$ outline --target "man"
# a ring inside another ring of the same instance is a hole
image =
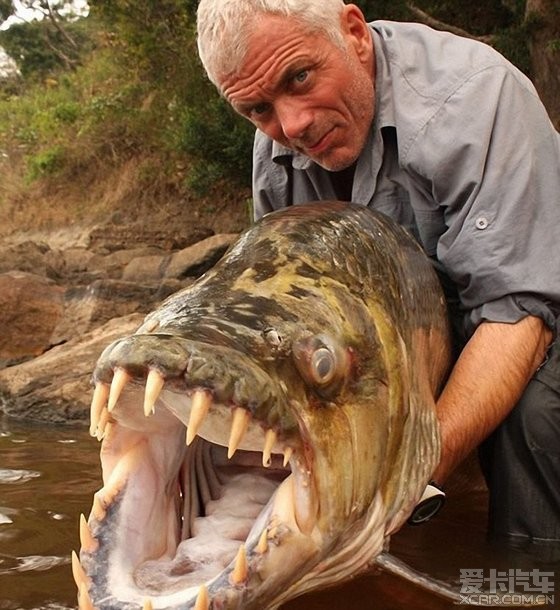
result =
[[[198,17],[199,51],[209,77],[235,109],[257,126],[254,151],[254,199],[256,216],[287,205],[334,198],[360,203],[388,214],[414,232],[444,280],[454,321],[466,341],[437,404],[443,442],[442,458],[433,478],[440,483],[471,450],[483,443],[482,463],[490,490],[490,528],[492,535],[519,542],[560,543],[560,350],[553,342],[560,305],[560,268],[557,243],[560,236],[560,140],[530,82],[504,58],[486,45],[414,24],[383,22],[367,23],[357,6],[337,0],[200,0]]]

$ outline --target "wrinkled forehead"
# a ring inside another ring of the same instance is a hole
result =
[[[300,56],[311,53],[318,43],[333,44],[326,33],[319,28],[311,26],[295,17],[273,14],[254,15],[244,37],[244,44],[235,57],[231,56],[228,62],[223,64],[223,68],[227,68],[218,77],[219,88],[224,96],[228,97],[227,92],[232,85],[236,85],[241,81],[257,79],[259,73],[267,72],[267,67],[275,66],[278,68]]]

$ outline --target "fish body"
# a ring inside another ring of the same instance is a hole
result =
[[[74,566],[81,608],[117,609],[148,608],[189,609],[272,609],[308,591],[341,582],[371,566],[391,535],[407,519],[439,460],[439,435],[434,403],[449,368],[449,339],[445,302],[431,264],[410,234],[387,218],[360,205],[322,202],[287,208],[267,215],[244,233],[214,268],[149,314],[136,333],[112,344],[103,352],[95,369],[91,433],[101,439],[103,487],[97,492],[89,519],[81,524],[82,550]]]

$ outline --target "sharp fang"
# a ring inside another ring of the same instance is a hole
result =
[[[143,410],[146,417],[147,417],[155,411],[155,403],[166,381],[159,371],[151,369],[148,374],[146,382]]]
[[[143,460],[146,446],[146,441],[138,443],[128,450],[125,455],[121,457],[108,477],[104,486],[102,489],[104,505],[107,507],[111,505],[116,497],[123,488],[127,481],[131,473],[137,470],[138,466]]]
[[[106,514],[106,509],[104,503],[101,498],[97,492],[94,496],[91,514],[92,514],[97,521],[101,521],[105,518]]]
[[[104,438],[106,427],[108,423],[109,417],[109,412],[107,408],[103,408],[97,426],[96,437],[99,442]]]
[[[265,435],[265,441],[264,445],[262,463],[264,467],[269,467],[271,463],[271,458],[272,450],[277,440],[277,435],[275,431],[271,429],[268,429]]]
[[[144,599],[142,610],[153,610],[153,607],[151,599],[146,599],[145,601]]]
[[[187,428],[186,440],[186,444],[190,445],[196,436],[209,410],[212,403],[212,398],[210,393],[204,390],[198,390],[193,393],[191,405],[191,411]]]
[[[250,418],[250,414],[244,409],[238,406],[233,412],[232,426],[228,446],[228,460],[234,455],[242,440],[248,428]]]
[[[121,393],[125,386],[132,377],[125,371],[123,369],[117,368],[114,372],[113,380],[111,384],[108,402],[108,411],[111,412],[115,407],[117,403]]]
[[[95,437],[99,420],[103,409],[106,405],[109,394],[109,385],[102,383],[97,383],[94,390],[90,411],[90,427],[89,432],[90,436]]]
[[[307,535],[310,535],[316,524],[318,511],[318,502],[313,477],[304,464],[298,460],[295,467],[292,470],[294,499],[295,517],[298,526],[301,532]]]
[[[72,573],[75,581],[81,592],[83,584],[84,586],[85,584],[86,590],[89,585],[89,580],[85,572],[75,551],[72,551],[71,560],[72,558]]]
[[[195,605],[193,610],[209,610],[210,605],[208,591],[206,585],[202,585],[199,590]]]
[[[264,529],[259,538],[259,540],[255,548],[256,553],[261,554],[263,554],[267,552],[268,548],[268,533],[267,529]]]
[[[237,554],[235,561],[235,565],[233,570],[230,576],[230,580],[233,585],[237,585],[241,584],[247,580],[248,574],[248,566],[246,554],[246,550],[245,545],[241,545]]]
[[[94,538],[92,534],[86,519],[82,513],[80,519],[80,538],[81,546],[83,550],[89,553],[93,553],[97,550],[99,545],[97,539]]]
[[[293,449],[290,447],[286,447],[284,451],[284,458],[283,465],[285,468],[288,464],[291,458],[293,453]]]
[[[79,587],[79,601],[78,606],[79,610],[96,610],[89,595],[88,589],[84,582]]]

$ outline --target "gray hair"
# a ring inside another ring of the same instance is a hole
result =
[[[219,88],[219,79],[232,74],[238,69],[246,55],[249,36],[257,18],[265,14],[279,15],[298,19],[304,28],[311,33],[322,33],[340,47],[343,43],[340,18],[344,5],[343,0],[200,0],[197,16],[198,49],[201,60],[210,80]]]

